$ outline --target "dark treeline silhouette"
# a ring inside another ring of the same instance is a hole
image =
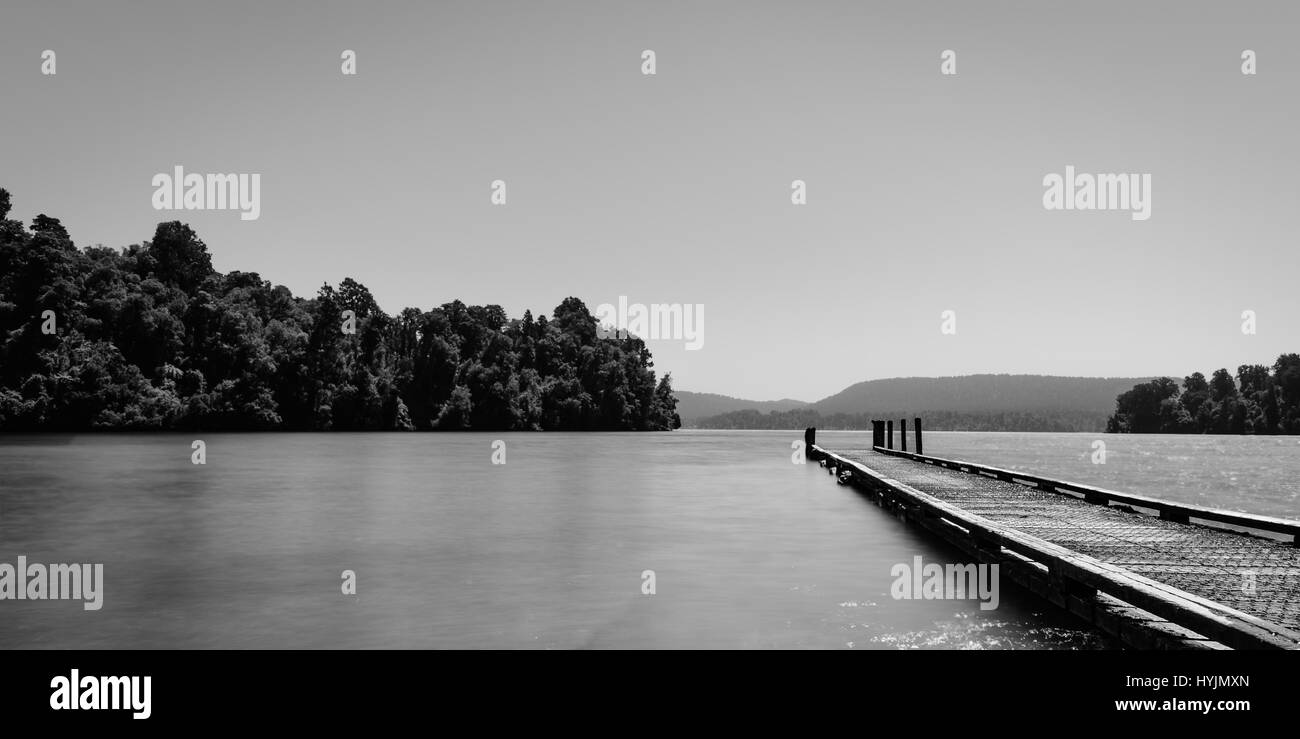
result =
[[[1264,365],[1243,365],[1237,368],[1236,380],[1227,369],[1216,370],[1208,380],[1199,371],[1184,378],[1181,389],[1175,380],[1165,377],[1139,384],[1117,397],[1115,413],[1109,418],[1106,431],[1115,433],[1300,434],[1300,354],[1281,354],[1271,368]]]
[[[292,429],[667,430],[680,426],[669,376],[656,381],[650,354],[641,338],[597,338],[597,322],[580,299],[566,298],[551,317],[509,319],[499,305],[467,306],[456,300],[429,311],[407,308],[392,317],[380,310],[368,289],[350,278],[306,300],[249,272],[215,273],[207,248],[189,227],[179,222],[159,223],[152,241],[119,250],[102,247],[78,249],[57,219],[39,214],[28,228],[9,218],[10,193],[0,191],[0,430],[154,429]],[[345,331],[345,310],[355,312],[354,332]]]
[[[1101,431],[1107,416],[1104,412],[1066,410],[1045,410],[1032,412],[971,412],[927,411],[920,414],[925,429],[939,431],[1031,431],[1052,432]],[[805,408],[786,411],[775,411],[764,414],[751,409],[730,412],[699,419],[690,425],[701,428],[718,429],[798,429],[813,427],[829,430],[869,430],[871,419],[889,420],[910,419],[917,413],[894,412],[853,414],[842,413],[824,414]]]

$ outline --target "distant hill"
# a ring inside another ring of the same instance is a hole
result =
[[[674,396],[678,399],[676,410],[684,425],[691,425],[696,419],[742,410],[755,410],[763,412],[786,411],[808,406],[808,402],[790,399],[770,401],[757,401],[741,399],[713,393],[701,393],[679,390],[674,390]]]
[[[1114,411],[1117,395],[1152,378],[1099,378],[1034,375],[979,374],[963,376],[926,378],[922,377],[882,379],[857,383],[834,395],[813,403],[810,407],[824,414],[845,413],[867,413],[889,409],[905,410],[909,412],[942,411],[966,413],[975,412],[1025,412],[1049,410],[1071,410],[1110,413]]]
[[[690,405],[690,415],[677,406],[684,426],[711,428],[798,428],[808,425],[820,425],[825,428],[868,428],[870,418],[890,418],[904,414],[921,416],[932,429],[1031,431],[1102,431],[1108,415],[1115,411],[1116,396],[1151,378],[1101,378],[985,374],[964,376],[925,378],[893,378],[860,382],[813,404],[796,401],[746,401],[724,396],[676,392],[677,397],[691,396],[709,401]]]

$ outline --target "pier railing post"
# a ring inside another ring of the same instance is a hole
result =
[[[885,422],[886,424],[886,449],[893,449],[893,420],[889,420]]]
[[[914,418],[915,438],[915,453],[918,455],[923,455],[922,438],[922,425],[921,418]]]
[[[901,451],[906,452],[907,450],[907,421],[905,417],[904,419],[900,419],[900,447]]]

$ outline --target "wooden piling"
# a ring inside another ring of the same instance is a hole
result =
[[[922,436],[922,425],[921,418],[918,417],[914,418],[915,438],[915,453],[919,455],[923,455]]]
[[[816,439],[815,435],[816,431],[815,427],[808,427],[805,431],[804,439],[805,443],[805,451],[810,450],[815,444]]]
[[[884,423],[886,423],[886,448],[893,449],[893,420],[889,420]]]
[[[906,452],[907,450],[907,422],[906,418],[900,419],[900,450]]]

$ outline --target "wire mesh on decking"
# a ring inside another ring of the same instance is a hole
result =
[[[840,455],[863,464],[884,475],[968,511],[1036,537],[1292,629],[1300,629],[1300,548],[1285,543],[1179,522],[1091,503],[1074,497],[965,472],[950,470],[911,460],[863,451],[836,451]]]

